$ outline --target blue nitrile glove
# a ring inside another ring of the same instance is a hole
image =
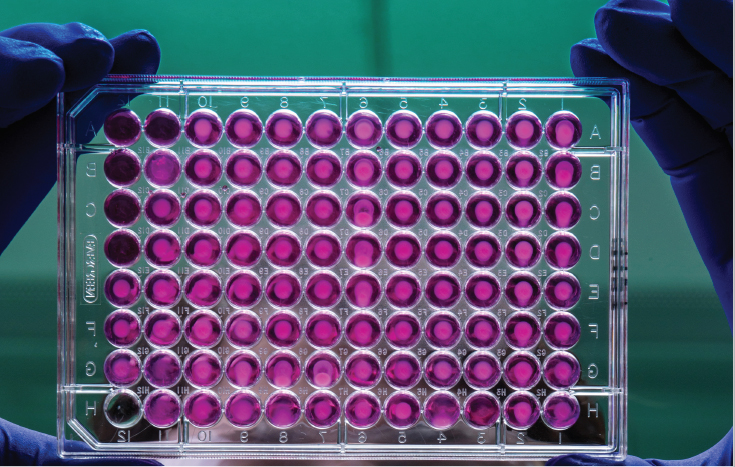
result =
[[[709,273],[732,330],[733,290],[732,214],[733,166],[732,141],[733,3],[726,0],[670,0],[671,7],[656,0],[612,0],[595,14],[596,39],[586,39],[571,48],[571,67],[577,77],[621,77],[630,80],[630,114],[633,127],[651,151],[664,171],[668,175],[692,236]],[[663,461],[629,456],[622,465],[733,465],[733,434],[732,429],[719,443],[704,453],[684,461]],[[551,459],[548,465],[617,465],[605,460],[582,455],[570,455]]]
[[[56,182],[56,93],[64,91],[67,110],[91,87],[109,73],[153,74],[157,71],[161,53],[155,39],[148,31],[136,30],[128,32],[108,41],[101,33],[83,24],[71,23],[66,25],[44,24],[27,24],[0,32],[0,255]],[[21,427],[0,419],[0,465],[40,464],[45,465],[112,465],[151,464],[151,461],[114,458],[95,458],[83,460],[62,459],[58,457],[56,438]],[[67,448],[76,451],[89,451],[87,444],[77,441],[67,441]],[[100,115],[106,115],[120,105],[120,101],[109,101],[99,111]]]

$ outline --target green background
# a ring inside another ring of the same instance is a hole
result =
[[[2,2],[0,30],[27,22],[85,22],[110,38],[133,28],[146,28],[157,37],[163,54],[159,74],[321,76],[325,75],[425,77],[570,76],[569,47],[579,40],[594,36],[593,15],[600,4],[588,1],[468,1],[461,4],[444,0],[327,2],[271,0],[257,4],[241,0],[92,2],[79,0]],[[643,457],[681,458],[695,455],[715,444],[732,424],[732,338],[710,280],[687,229],[668,180],[636,134],[631,137],[629,243],[629,453]],[[56,191],[49,194],[0,259],[0,312],[4,318],[0,333],[0,417],[52,435],[56,430]]]

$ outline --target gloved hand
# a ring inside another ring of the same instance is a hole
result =
[[[0,255],[56,182],[56,93],[65,92],[65,105],[67,110],[91,87],[109,73],[156,74],[160,59],[160,50],[154,37],[146,31],[136,29],[108,41],[101,33],[86,25],[75,23],[60,25],[39,23],[23,25],[0,32],[0,164]],[[0,419],[0,465],[42,464],[63,465],[111,465],[152,464],[148,461],[108,458],[80,460],[58,458],[56,438],[21,427]],[[77,451],[90,450],[86,443],[68,440],[67,448]],[[120,101],[106,101],[107,108],[99,108],[100,115],[106,115],[120,105]]]
[[[727,0],[670,0],[670,6],[656,0],[612,0],[596,12],[595,19],[597,39],[586,39],[571,48],[571,66],[576,77],[618,77],[630,80],[630,114],[632,126],[654,155],[671,182],[691,234],[708,270],[732,331],[733,288],[732,217],[733,162],[732,143],[733,3]],[[682,461],[663,461],[629,456],[624,463],[616,464],[584,455],[571,455],[552,458],[547,465],[729,465],[733,463],[733,429],[716,446],[698,456]]]

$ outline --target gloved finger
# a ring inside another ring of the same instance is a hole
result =
[[[732,21],[733,13],[733,4],[731,0],[670,0],[671,16],[674,24],[687,41],[701,54],[723,71],[731,79],[733,75],[733,25]]]
[[[630,109],[632,125],[651,151],[664,171],[669,175],[676,195],[695,243],[711,276],[721,302],[731,324],[732,316],[732,151],[730,143],[723,134],[711,128],[698,113],[691,109],[681,98],[665,88],[656,85],[618,65],[594,39],[588,39],[571,47],[571,63],[574,74],[579,77],[605,76],[626,78],[630,81],[631,105]]]
[[[5,127],[42,107],[54,98],[61,88],[64,82],[65,73],[62,59],[47,49],[37,44],[4,37],[0,37],[0,129]]]
[[[732,80],[690,45],[672,23],[669,6],[657,0],[612,0],[596,12],[595,23],[598,39],[606,52],[621,66],[652,82],[675,90],[683,100],[704,117],[712,128],[722,129],[733,123],[731,103],[733,99]]]
[[[554,466],[558,465],[563,466],[642,466],[661,465],[659,464],[654,464],[634,456],[628,456],[622,461],[616,461],[605,458],[598,458],[588,455],[578,454],[577,454],[559,456],[549,459],[546,464],[548,466]]]

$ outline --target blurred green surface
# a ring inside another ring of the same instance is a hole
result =
[[[231,0],[212,2],[138,1],[117,2],[5,0],[0,8],[0,30],[25,22],[85,22],[110,37],[135,28],[149,29],[159,41],[163,55],[159,73],[226,75],[471,76],[572,76],[567,57],[572,43],[594,35],[592,19],[599,3],[586,1],[470,1],[460,4],[444,1],[412,1],[306,2],[272,0],[258,4]],[[629,452],[642,457],[677,458],[693,456],[717,442],[732,425],[732,338],[708,275],[692,241],[668,180],[639,138],[631,137],[629,244]],[[0,259],[0,413],[1,418],[54,435],[56,431],[56,190],[49,194]]]

